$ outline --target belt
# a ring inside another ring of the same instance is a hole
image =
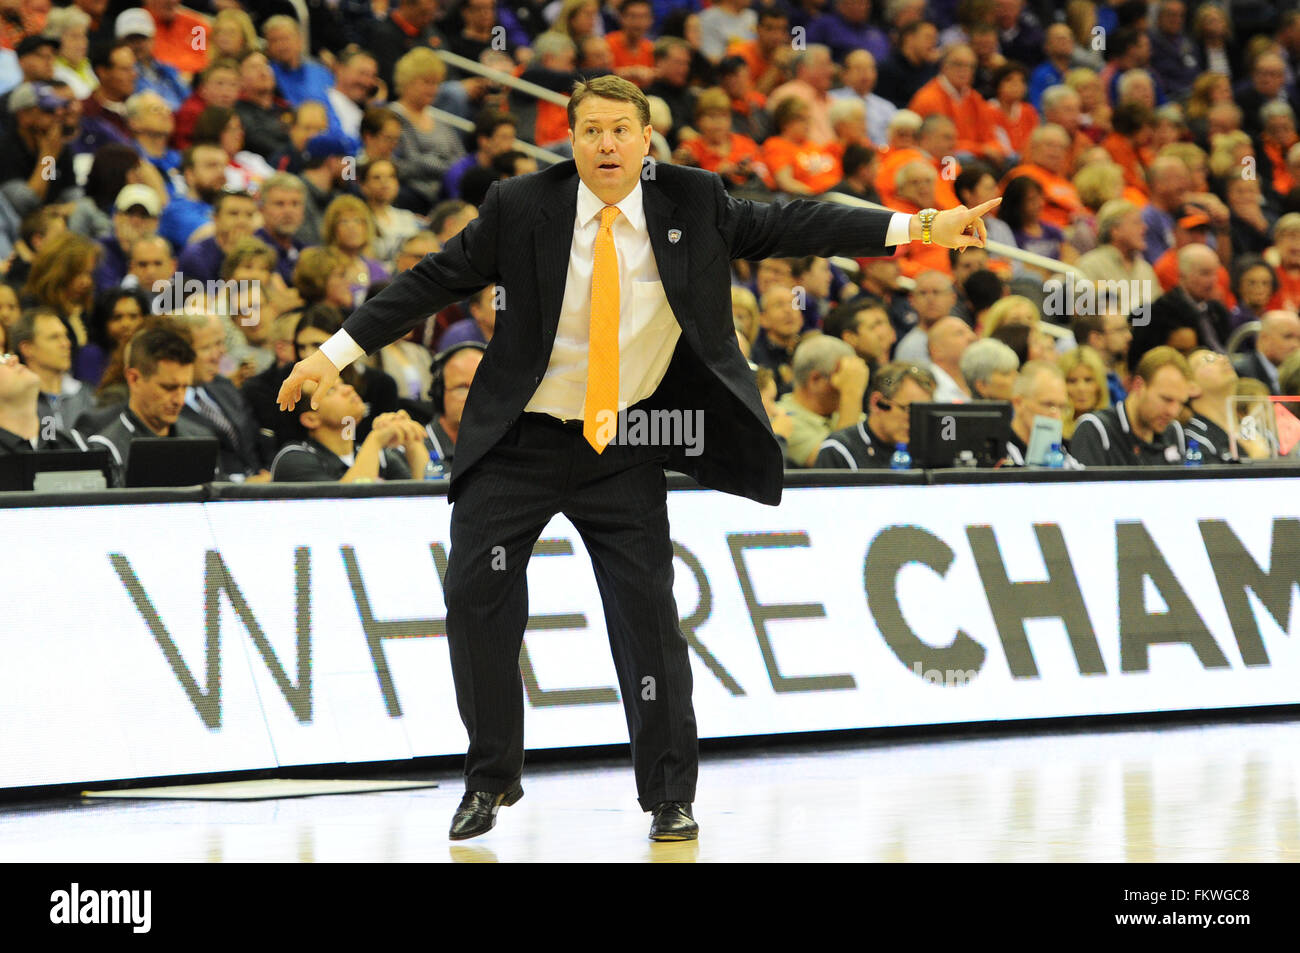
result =
[[[583,418],[563,419],[544,413],[524,412],[521,417],[529,419],[533,422],[554,426],[581,433],[583,429],[584,423]]]

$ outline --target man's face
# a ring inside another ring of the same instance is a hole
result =
[[[760,326],[782,337],[789,338],[797,335],[802,327],[803,320],[801,313],[794,306],[792,289],[777,286],[764,295],[765,306],[760,314]]]
[[[1189,383],[1175,366],[1167,365],[1156,370],[1151,382],[1147,383],[1135,376],[1133,384],[1133,392],[1136,396],[1136,412],[1139,424],[1160,435],[1178,415],[1189,396]]]
[[[207,104],[229,108],[233,108],[238,99],[240,88],[240,81],[239,74],[235,69],[216,69],[211,73],[203,87],[202,96]]]
[[[146,9],[156,18],[169,23],[175,16],[178,8],[180,4],[178,0],[146,0],[145,5]]]
[[[464,408],[471,384],[482,358],[482,352],[471,347],[454,354],[444,365],[444,410],[443,418],[449,423],[459,426],[463,416]]]
[[[53,78],[53,74],[56,63],[56,56],[55,49],[48,45],[43,45],[17,60],[25,81],[49,81]]]
[[[170,137],[174,129],[174,117],[165,100],[156,94],[146,93],[135,116],[130,121],[132,131],[139,133],[151,133]]]
[[[122,47],[114,51],[111,55],[108,67],[97,72],[105,95],[112,101],[119,102],[124,100],[134,92],[137,80],[136,58],[129,48]]]
[[[1068,141],[1065,135],[1045,135],[1037,145],[1035,154],[1038,164],[1055,173],[1062,174],[1068,151]]]
[[[911,378],[905,378],[892,397],[887,399],[878,394],[871,399],[870,428],[891,446],[900,443],[910,443],[910,405],[915,402],[928,402],[932,400],[932,394]]]
[[[955,286],[964,286],[965,281],[975,272],[987,268],[988,262],[988,255],[986,250],[972,247],[965,250],[958,255],[956,263],[953,267],[953,282]]]
[[[1238,378],[1236,371],[1227,356],[1208,350],[1202,350],[1192,354],[1189,359],[1194,384],[1201,394],[1219,394],[1232,389]]]
[[[849,55],[843,77],[844,86],[853,89],[861,95],[866,95],[874,89],[878,76],[876,65],[873,57],[864,51],[858,51]]]
[[[138,239],[150,237],[156,234],[159,222],[158,218],[150,215],[139,206],[133,206],[131,210],[124,212],[116,212],[113,217],[114,233],[122,249],[130,249]]]
[[[462,7],[464,23],[467,28],[481,33],[490,31],[496,20],[496,11],[495,0],[467,0]]]
[[[301,53],[301,41],[297,29],[284,25],[279,25],[266,33],[267,55],[271,61],[280,63],[296,69]]]
[[[311,414],[315,417],[317,426],[307,428],[312,431],[320,428],[342,432],[350,423],[354,426],[364,417],[366,409],[365,403],[353,387],[337,379],[327,391],[318,398],[318,409]]]
[[[256,202],[251,198],[239,197],[227,197],[214,217],[214,227],[219,243],[229,245],[241,238],[248,237],[253,234],[257,208]]]
[[[481,141],[481,145],[489,159],[493,158],[515,148],[516,142],[516,128],[511,125],[501,125],[486,139]]]
[[[340,69],[337,82],[337,89],[353,103],[363,103],[372,96],[378,82],[378,68],[376,63],[371,57],[358,55],[354,57]]]
[[[807,59],[803,67],[803,79],[819,92],[824,92],[830,89],[833,81],[833,62],[829,54],[821,51],[813,51]]]
[[[689,75],[691,59],[689,51],[680,47],[674,47],[667,51],[656,67],[660,79],[672,86],[682,87],[686,85]]]
[[[1279,366],[1300,347],[1300,317],[1288,314],[1285,319],[1278,318],[1270,322],[1260,333],[1257,346],[1260,352],[1275,366]]]
[[[948,315],[956,303],[956,296],[950,280],[940,274],[923,274],[917,278],[916,286],[911,294],[911,302],[917,313],[923,326],[931,325],[940,318]]]
[[[1112,230],[1111,237],[1112,242],[1122,253],[1129,254],[1142,250],[1145,246],[1146,238],[1146,225],[1142,218],[1140,210],[1134,210],[1123,217]]]
[[[1015,414],[1020,422],[1020,428],[1026,433],[1031,430],[1035,416],[1061,420],[1069,404],[1069,400],[1065,382],[1054,375],[1043,372],[1039,374],[1038,379],[1030,392],[1024,396],[1012,399]]]
[[[1113,358],[1121,358],[1126,355],[1132,340],[1132,330],[1127,318],[1124,314],[1114,313],[1105,316],[1104,347],[1109,356]]]
[[[952,156],[956,149],[957,134],[955,125],[949,122],[940,122],[932,125],[923,136],[918,136],[918,143],[922,149],[934,157]]]
[[[192,331],[192,345],[196,353],[193,381],[197,384],[207,383],[218,375],[220,363],[225,354],[224,339],[224,329],[220,320],[210,319]]]
[[[884,309],[875,306],[858,311],[856,329],[845,332],[844,340],[853,347],[858,356],[865,359],[869,358],[879,363],[885,361],[896,339],[896,335]]]
[[[1255,88],[1265,97],[1270,99],[1277,96],[1285,82],[1285,66],[1279,57],[1271,55],[1265,55],[1258,59],[1252,76]]]
[[[783,17],[770,17],[762,20],[757,27],[757,38],[760,49],[769,53],[776,48],[788,42],[790,38],[789,21]]]
[[[144,378],[138,369],[128,368],[125,372],[133,408],[145,423],[159,429],[173,425],[179,417],[184,404],[186,389],[193,384],[194,376],[194,364],[182,365],[174,361],[164,360],[158,362],[153,375]]]
[[[29,367],[14,358],[0,354],[0,403],[10,403],[30,400],[34,401],[40,385],[39,376]]]
[[[241,88],[244,93],[251,95],[260,95],[274,89],[275,83],[274,74],[266,57],[260,53],[251,53],[240,64],[240,78]]]
[[[983,385],[983,392],[981,396],[985,399],[996,400],[1011,400],[1014,387],[1017,377],[1017,370],[1009,371],[993,371]]]
[[[649,5],[642,3],[624,4],[621,16],[621,24],[626,35],[635,40],[644,37],[649,31],[653,23],[653,14],[652,9]]]
[[[977,64],[974,53],[968,49],[960,49],[951,53],[947,58],[942,70],[943,76],[960,92],[969,88],[972,84]]]
[[[1188,268],[1181,276],[1181,284],[1191,298],[1197,301],[1208,300],[1214,292],[1218,269],[1217,260],[1212,253],[1196,256]]]
[[[175,268],[175,262],[162,239],[138,242],[132,249],[129,270],[138,280],[140,288],[147,293],[154,293],[156,283],[171,281]]]
[[[1068,131],[1076,131],[1079,127],[1081,116],[1081,102],[1078,96],[1063,96],[1046,117],[1046,121],[1060,125]]]
[[[287,188],[273,188],[263,193],[261,209],[265,226],[271,234],[282,237],[291,236],[302,226],[304,215],[304,202],[302,193],[295,189]]]
[[[643,160],[649,151],[652,129],[639,123],[634,103],[592,97],[585,98],[579,105],[574,128],[569,132],[575,161],[581,180],[606,204],[615,204],[629,194],[635,186],[643,168]]]
[[[899,197],[921,208],[932,207],[938,205],[936,197],[937,176],[932,168],[918,163],[907,168],[897,189]]]
[[[939,320],[929,334],[929,350],[933,360],[938,363],[952,365],[957,363],[967,347],[976,340],[974,332],[962,319],[954,317],[947,317]]]
[[[1157,19],[1157,25],[1161,32],[1171,35],[1182,34],[1185,17],[1185,6],[1178,0],[1167,0],[1158,8]]]
[[[186,180],[200,196],[204,193],[217,193],[224,187],[227,157],[223,150],[218,147],[197,147],[193,155],[193,165],[186,173]]]
[[[1054,24],[1048,27],[1045,38],[1044,51],[1051,58],[1065,58],[1070,56],[1073,50],[1074,44],[1073,34],[1068,25],[1064,24]]]
[[[71,366],[72,345],[63,322],[57,317],[47,315],[38,317],[35,323],[35,333],[32,341],[23,347],[23,353],[27,364],[35,369],[63,373],[67,372]]]

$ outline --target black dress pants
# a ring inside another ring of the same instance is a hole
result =
[[[694,801],[698,766],[698,743],[692,703],[692,672],[673,594],[673,555],[666,508],[665,447],[610,445],[598,455],[582,435],[580,422],[563,422],[551,416],[526,413],[465,476],[451,514],[451,546],[445,582],[447,629],[458,707],[469,736],[465,773],[467,790],[505,793],[521,776],[524,758],[524,696],[518,658],[529,613],[526,570],[535,543],[554,514],[563,513],[578,531],[590,555],[603,607],[629,733],[639,801],[644,811],[663,801]]]

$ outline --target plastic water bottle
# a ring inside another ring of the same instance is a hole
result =
[[[1203,463],[1203,457],[1202,452],[1196,440],[1189,437],[1187,441],[1187,445],[1186,454],[1184,462],[1184,466],[1201,466]]]
[[[912,460],[907,448],[907,443],[897,443],[893,454],[890,461],[890,468],[894,470],[910,470],[912,467]]]
[[[1045,456],[1044,460],[1046,468],[1059,469],[1063,469],[1065,464],[1065,455],[1059,442],[1054,442]]]

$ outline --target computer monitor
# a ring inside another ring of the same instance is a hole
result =
[[[28,453],[7,454],[0,457],[0,491],[77,492],[100,490],[112,485],[111,459],[108,449],[96,449],[84,451],[70,450],[45,450]]]
[[[913,402],[910,406],[910,436],[909,451],[914,468],[941,469],[964,466],[992,467],[1005,456],[1012,414],[1011,403],[1003,401],[973,401],[966,403],[937,403]]]
[[[215,482],[220,440],[216,438],[176,438],[139,438],[131,441],[124,483],[126,487],[166,487],[189,486]]]

